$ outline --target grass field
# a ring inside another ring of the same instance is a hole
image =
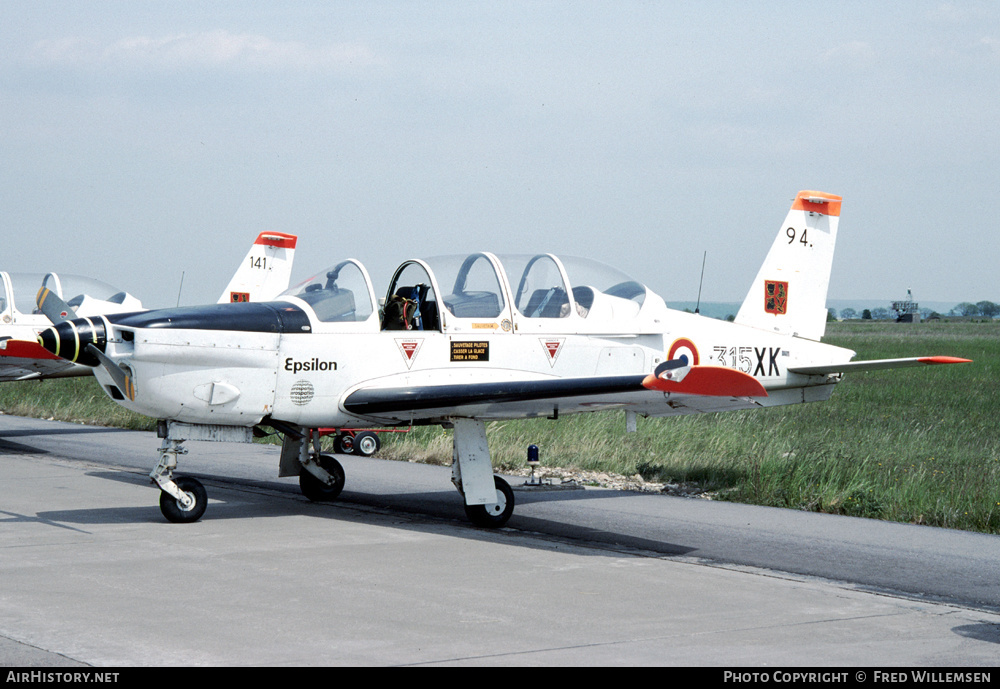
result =
[[[637,433],[625,433],[624,413],[597,413],[562,417],[559,421],[539,420],[489,423],[488,430],[495,466],[501,471],[523,467],[527,444],[539,445],[544,465],[642,476],[648,481],[693,484],[717,499],[892,520],[1000,534],[1000,391],[1000,323],[830,323],[825,341],[856,350],[860,359],[944,354],[974,359],[972,364],[858,373],[845,377],[828,402],[744,412],[659,419],[640,419]],[[107,400],[91,378],[0,384],[0,409],[5,413],[152,430],[154,422],[130,413]],[[440,428],[423,427],[406,434],[385,434],[382,457],[451,463],[451,435]]]

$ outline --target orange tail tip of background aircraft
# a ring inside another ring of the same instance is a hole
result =
[[[967,362],[951,355],[855,362],[853,351],[821,342],[827,319],[826,298],[842,202],[839,196],[806,190],[796,196],[732,324],[667,308],[663,299],[627,274],[593,261],[550,254],[503,256],[486,253],[405,260],[390,278],[383,310],[361,261],[345,258],[269,302],[221,304],[63,322],[41,334],[41,345],[92,366],[107,395],[125,407],[161,420],[160,460],[151,475],[161,490],[160,508],[170,521],[195,521],[203,515],[207,498],[203,485],[191,478],[172,475],[184,441],[201,439],[250,441],[256,426],[267,426],[284,435],[278,476],[298,476],[304,494],[314,500],[334,500],[346,483],[342,465],[318,447],[319,430],[436,424],[454,429],[452,480],[462,496],[468,518],[485,527],[503,526],[513,513],[514,496],[506,480],[492,474],[485,420],[546,417],[604,409],[624,410],[631,421],[638,415],[654,417],[768,407],[827,400],[845,372]],[[75,346],[82,333],[92,341],[84,348]]]

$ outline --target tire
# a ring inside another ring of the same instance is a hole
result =
[[[337,453],[346,454],[350,454],[354,451],[355,443],[355,438],[349,434],[340,434],[335,437],[334,448]]]
[[[515,500],[513,492],[508,483],[498,476],[494,476],[498,502],[492,505],[465,505],[466,516],[476,525],[485,528],[502,528],[513,514]]]
[[[302,469],[299,476],[300,490],[310,501],[317,502],[331,501],[337,498],[343,489],[346,478],[345,472],[341,464],[334,457],[327,455],[321,455],[319,463],[322,468],[334,477],[334,485],[328,486],[307,470]]]
[[[194,504],[189,508],[185,509],[176,498],[165,491],[161,491],[160,500],[160,508],[162,513],[167,520],[174,523],[191,523],[200,519],[204,513],[207,505],[207,492],[201,482],[191,477],[177,477],[174,482],[180,490],[194,498]]]
[[[354,445],[356,452],[362,456],[368,457],[373,455],[381,448],[381,442],[377,434],[370,431],[366,431],[355,436],[354,441]]]

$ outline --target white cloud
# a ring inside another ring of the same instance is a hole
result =
[[[826,51],[823,56],[827,61],[836,64],[842,64],[858,68],[870,65],[876,58],[876,52],[869,42],[855,40],[840,44]]]
[[[34,45],[32,55],[36,61],[51,64],[85,66],[156,67],[163,68],[186,67],[210,67],[298,69],[340,69],[378,64],[382,62],[367,46],[357,43],[345,43],[315,47],[296,41],[280,41],[256,34],[235,34],[223,29],[205,32],[177,34],[157,37],[134,36],[103,44],[95,40],[75,37],[43,40]]]

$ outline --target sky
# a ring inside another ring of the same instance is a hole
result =
[[[379,292],[404,259],[476,251],[569,254],[597,259],[622,269],[670,301],[694,301],[705,258],[702,301],[741,302],[797,191],[809,188],[844,196],[829,298],[899,300],[910,288],[916,301],[1000,301],[1000,234],[990,213],[1000,186],[1000,6],[996,2],[722,2],[370,1],[198,2],[0,0],[0,270],[74,273],[101,279],[135,294],[149,308],[215,302],[259,231],[296,233],[295,282],[350,256],[365,263]]]

